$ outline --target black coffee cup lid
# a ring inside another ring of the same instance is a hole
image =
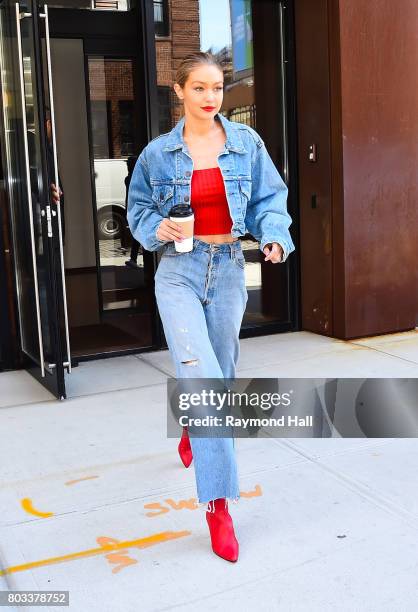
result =
[[[169,216],[178,217],[185,217],[189,216],[194,213],[190,205],[186,204],[179,204],[172,207],[169,212]]]

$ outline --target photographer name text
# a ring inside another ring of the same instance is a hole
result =
[[[277,418],[245,418],[235,417],[227,414],[224,418],[216,416],[206,416],[202,418],[190,417],[183,415],[179,418],[179,426],[208,427],[219,427],[226,426],[241,427],[245,428],[250,427],[313,427],[313,416],[309,415],[302,417],[287,415],[283,415]]]

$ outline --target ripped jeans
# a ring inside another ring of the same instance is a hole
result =
[[[211,244],[194,237],[192,251],[185,253],[176,252],[174,242],[165,243],[155,277],[155,293],[158,307],[171,357],[174,363],[177,378],[235,378],[236,366],[240,352],[239,333],[248,298],[245,280],[245,261],[240,240],[231,243]],[[218,498],[232,499],[236,504],[240,496],[233,436],[228,438],[218,437],[206,438],[190,437],[199,505]]]

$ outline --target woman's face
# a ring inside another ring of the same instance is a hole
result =
[[[220,111],[223,100],[223,73],[216,66],[204,64],[191,71],[183,89],[176,83],[174,87],[178,97],[184,101],[185,112],[190,114],[197,118],[213,118],[216,113]],[[204,110],[206,106],[211,110]]]

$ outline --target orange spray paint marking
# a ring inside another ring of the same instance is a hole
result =
[[[184,508],[192,509],[197,509],[198,507],[196,498],[192,498],[188,500],[181,500],[178,502],[176,502],[172,499],[166,499],[165,501],[171,508],[176,510],[180,510]],[[151,517],[155,517],[165,513],[169,512],[169,509],[163,506],[161,501],[153,503],[145,504],[143,508],[150,509],[154,509],[159,511],[152,513],[150,512],[146,513],[146,516]]]
[[[112,573],[116,573],[125,567],[134,564],[138,563],[138,561],[128,556],[126,549],[118,552],[114,552],[106,554],[105,556],[109,562],[115,564],[120,564],[116,567],[112,568]],[[117,544],[120,542],[113,538],[103,536],[96,539],[97,543],[101,546],[105,546],[111,544]]]
[[[42,512],[37,510],[33,507],[32,500],[29,498],[25,498],[21,500],[21,502],[22,508],[28,513],[41,518],[47,518],[51,516],[55,513],[49,512]]]
[[[175,510],[180,510],[184,508],[192,509],[197,509],[198,507],[196,498],[192,498],[188,500],[182,499],[184,500],[180,500],[177,504],[173,499],[165,499],[165,502]]]
[[[66,482],[65,485],[70,485],[87,480],[96,479],[100,477],[96,475],[92,475],[94,476],[88,476]]]
[[[37,561],[27,563],[15,566],[11,566],[0,571],[0,576],[14,573],[43,566],[51,565],[57,563],[74,560],[80,558],[84,558],[102,554],[107,551],[111,552],[133,547],[143,549],[159,543],[191,535],[190,531],[185,530],[176,532],[172,531],[161,532],[147,537],[134,540],[130,540],[113,544],[104,544],[98,548],[88,549],[87,550]]]
[[[262,495],[262,491],[260,485],[257,484],[254,491],[246,492],[240,492],[240,496],[247,498],[256,497],[256,496],[260,496]]]
[[[157,502],[154,503],[144,504],[144,508],[148,509],[152,509],[159,510],[159,512],[151,513],[146,513],[146,516],[154,517],[169,512],[169,509],[165,508],[161,503]]]
[[[172,509],[177,510],[188,509],[193,510],[198,508],[198,503],[195,497],[187,500],[183,499],[176,502],[173,499],[169,498],[164,500]],[[171,511],[164,506],[162,502],[156,502],[154,503],[144,504],[144,509],[157,510],[157,512],[149,512],[145,515],[152,518]],[[240,496],[244,498],[250,498],[260,496],[262,495],[261,485],[257,484],[254,490],[248,492],[240,491]]]

